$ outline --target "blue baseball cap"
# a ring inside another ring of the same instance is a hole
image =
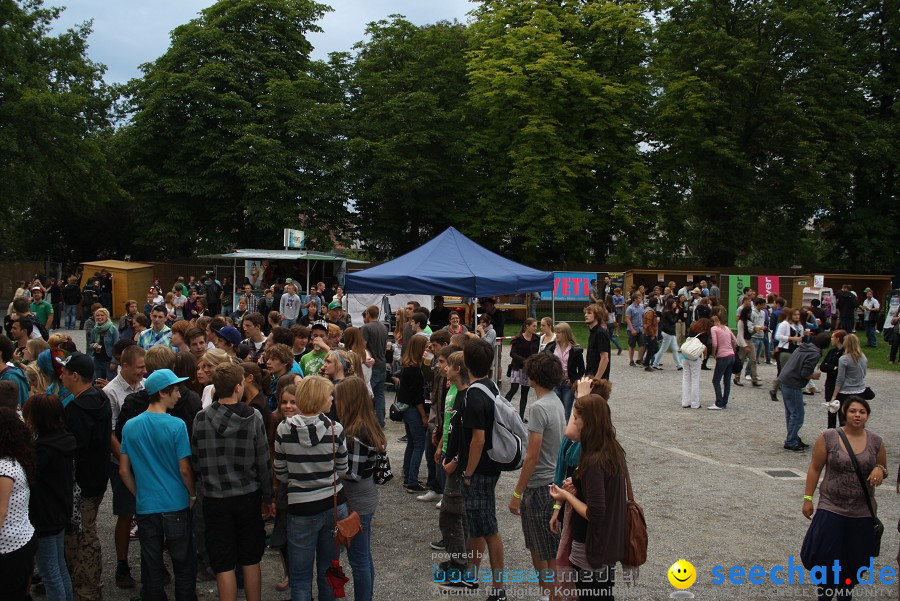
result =
[[[170,369],[161,369],[155,371],[146,378],[144,387],[149,395],[155,394],[168,387],[189,379],[185,377],[178,378]]]

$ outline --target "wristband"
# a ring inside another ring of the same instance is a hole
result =
[[[561,505],[557,503],[558,504],[555,504],[551,507],[555,510],[557,510],[561,509]]]
[[[886,466],[880,464],[876,464],[876,468],[877,467],[881,469],[883,473],[883,477],[886,478],[888,477],[888,472]]]
[[[514,490],[513,495],[514,498],[519,500],[522,499],[522,494],[521,494]]]
[[[804,495],[803,499],[806,501],[812,502],[813,500],[813,499],[812,495]]]

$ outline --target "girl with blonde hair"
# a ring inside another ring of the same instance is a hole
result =
[[[555,337],[553,341],[547,344],[544,351],[556,357],[560,362],[563,368],[563,379],[554,391],[563,403],[567,422],[571,413],[574,400],[574,393],[573,386],[585,375],[585,367],[583,349],[577,343],[569,323],[561,322],[554,327]]]
[[[337,553],[334,532],[335,522],[348,516],[347,497],[342,480],[348,469],[348,453],[343,426],[327,417],[334,388],[330,381],[320,376],[306,376],[297,386],[296,395],[298,414],[288,418],[278,426],[275,439],[274,472],[282,486],[286,486],[287,502],[287,543],[291,599],[309,599],[314,578],[317,582],[320,597],[330,591],[325,572]]]
[[[859,339],[856,335],[851,333],[846,335],[843,340],[843,353],[838,360],[838,367],[834,390],[831,401],[838,400],[842,405],[849,396],[860,396],[866,400],[874,399],[874,393],[866,385],[865,381],[867,373],[867,357],[862,351]]]

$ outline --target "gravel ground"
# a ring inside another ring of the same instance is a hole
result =
[[[634,587],[615,589],[620,598],[665,599],[673,592],[665,573],[676,560],[684,557],[697,568],[697,583],[689,590],[701,599],[765,599],[775,597],[816,598],[811,585],[712,585],[713,566],[762,566],[767,572],[773,565],[786,565],[792,555],[798,564],[800,547],[808,524],[800,511],[809,453],[795,453],[782,450],[785,428],[783,404],[770,402],[767,385],[775,378],[775,366],[759,366],[764,388],[733,387],[727,411],[713,412],[704,409],[712,400],[711,371],[702,373],[704,410],[692,411],[680,408],[681,373],[675,370],[671,356],[665,358],[663,371],[649,373],[628,366],[627,352],[612,357],[612,412],[620,441],[627,452],[636,498],[644,506],[649,534],[649,556]],[[428,542],[440,538],[437,526],[438,512],[433,503],[418,502],[403,490],[400,476],[380,489],[379,509],[373,523],[377,600],[427,599],[440,595],[432,580],[433,557]],[[897,392],[900,388],[900,373],[872,369],[867,382],[876,392],[869,429],[880,434],[887,443],[889,471],[895,474],[900,457],[897,434],[900,429]],[[505,508],[518,474],[505,472],[498,486],[498,515],[508,571],[532,568],[518,519]],[[900,540],[894,523],[900,515],[900,495],[894,494],[893,478],[877,491],[879,514],[886,526],[881,555],[874,567],[897,566],[894,557]],[[105,497],[99,522],[104,555],[105,599],[127,600],[138,591],[121,591],[114,584],[113,520],[110,491]],[[807,417],[801,436],[811,444],[826,425],[822,394],[805,397]],[[278,600],[290,597],[273,589],[282,572],[277,554],[268,551],[263,560],[263,600]],[[403,425],[389,422],[387,428],[393,468],[400,473],[404,444],[396,441],[403,433]],[[897,585],[875,584],[857,589],[856,598],[897,599]],[[509,584],[509,597],[532,599],[526,584]],[[139,546],[131,544],[130,561],[135,578],[139,577]],[[198,584],[199,599],[216,598],[213,583]],[[782,470],[795,477],[774,479],[766,470]],[[488,596],[483,589],[475,598]],[[346,555],[342,563],[349,574]]]

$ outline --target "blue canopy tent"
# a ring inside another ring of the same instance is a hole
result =
[[[417,249],[381,265],[346,275],[347,293],[439,294],[466,297],[483,297],[504,294],[517,294],[553,290],[554,274],[524,266],[481,247],[451,226],[442,233]]]

